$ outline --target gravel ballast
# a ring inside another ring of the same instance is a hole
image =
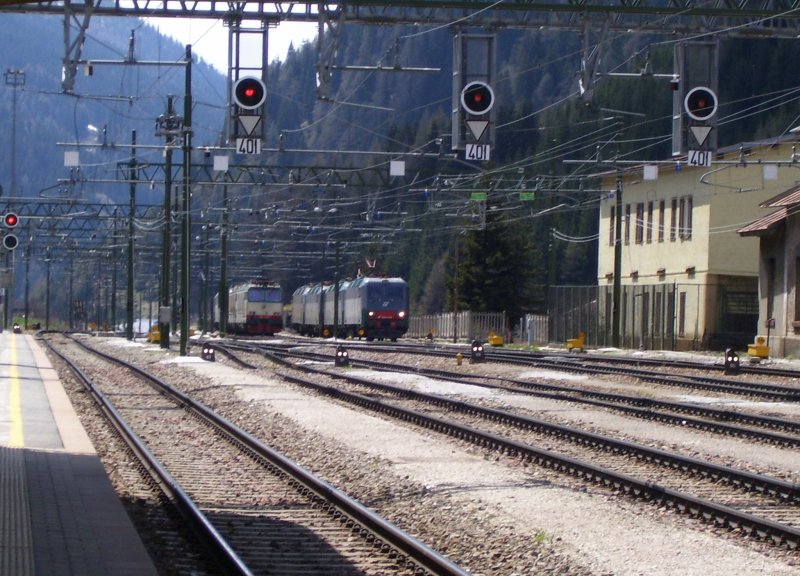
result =
[[[325,445],[329,454],[327,460],[360,465],[362,482],[373,477],[376,485],[397,482],[397,488],[367,488],[363,500],[383,513],[394,510],[398,517],[392,520],[413,533],[417,508],[432,505],[448,510],[450,516],[468,521],[470,531],[485,531],[488,540],[497,545],[503,571],[494,572],[484,566],[474,574],[719,575],[787,575],[800,573],[796,554],[720,534],[702,523],[641,503],[615,497],[600,489],[580,486],[549,471],[490,454],[446,438],[351,409],[297,389],[276,377],[236,369],[220,358],[214,363],[168,355],[161,362],[176,364],[206,378],[228,397],[232,392],[247,408],[248,417],[261,419],[260,426],[279,448],[337,486],[349,491],[354,472],[341,464],[338,471],[307,446],[280,445],[285,434],[278,429],[291,422],[297,442]],[[746,463],[760,467],[786,469],[795,482],[800,474],[800,456],[786,451],[637,420],[599,410],[576,408],[563,403],[479,391],[511,405],[547,413],[561,421],[584,422],[587,428],[615,431],[641,442],[659,446],[684,446],[687,453],[710,452],[735,465]],[[381,379],[393,378],[438,394],[464,394],[463,387],[418,377],[383,375]],[[458,522],[436,528],[442,532],[440,544],[446,548],[458,537]],[[141,346],[114,340],[115,348],[127,345],[132,353]],[[383,501],[380,505],[369,501],[371,496]],[[207,383],[195,382],[196,388],[207,387]],[[153,346],[143,350],[161,353]],[[469,563],[457,558],[469,570]]]

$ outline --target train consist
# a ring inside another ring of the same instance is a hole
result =
[[[255,280],[231,286],[228,293],[228,312],[227,331],[230,333],[248,335],[273,335],[281,330],[283,326],[283,296],[280,284],[274,282]],[[215,298],[215,306],[216,318],[220,318],[219,307],[219,293]]]
[[[301,286],[292,294],[292,327],[301,335],[363,338],[367,340],[388,339],[395,341],[407,332],[409,324],[409,295],[407,283],[402,278],[361,277],[338,282],[338,306],[335,306],[337,289],[334,283],[318,283]],[[338,313],[338,321],[333,321]]]

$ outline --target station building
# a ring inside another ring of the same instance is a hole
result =
[[[800,292],[797,287],[800,282],[800,207],[800,185],[793,184],[780,194],[765,201],[759,205],[766,214],[759,219],[740,229],[739,234],[745,238],[756,238],[759,243],[759,306],[758,335],[769,348],[770,356],[800,356]],[[798,176],[796,181],[800,181],[800,170],[795,169]]]
[[[603,178],[599,220],[597,294],[594,300],[596,323],[585,317],[581,324],[593,327],[593,345],[610,343],[615,266],[620,266],[620,319],[622,346],[679,350],[741,348],[753,341],[763,324],[758,316],[778,317],[787,308],[777,308],[778,279],[788,278],[785,273],[798,274],[790,279],[793,286],[800,278],[799,249],[792,250],[790,267],[778,255],[788,251],[770,243],[777,223],[739,233],[742,228],[764,215],[763,204],[798,185],[800,175],[795,136],[742,144],[718,151],[711,167],[695,167],[674,163],[660,163],[607,173]],[[621,210],[621,250],[615,250],[617,210]],[[786,215],[781,229],[791,230],[790,207],[781,206]],[[759,262],[773,269],[759,281]],[[759,257],[759,238],[770,251]],[[800,232],[794,231],[791,245],[798,245]],[[759,307],[759,282],[763,296]],[[792,314],[800,308],[791,303]],[[800,316],[795,321],[800,332]],[[794,200],[800,205],[800,192]],[[773,293],[771,301],[763,299]]]

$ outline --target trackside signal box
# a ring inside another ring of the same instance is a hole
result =
[[[16,249],[19,243],[18,237],[12,232],[19,225],[19,218],[17,214],[13,212],[7,212],[2,216],[3,230],[0,230],[0,234],[2,234],[2,246],[5,250],[10,251]]]
[[[454,37],[452,103],[452,150],[465,150],[472,149],[488,156],[489,151],[494,142],[494,123],[495,95],[493,89],[495,61],[495,35],[457,33]],[[487,158],[476,158],[483,160]]]
[[[688,156],[703,157],[707,162],[717,151],[717,101],[719,68],[718,55],[718,43],[714,41],[691,41],[677,43],[674,55],[676,82],[672,83],[673,93],[673,156]]]

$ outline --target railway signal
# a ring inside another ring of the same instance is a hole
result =
[[[687,153],[687,163],[691,166],[711,167],[712,152],[706,143],[713,129],[712,120],[717,110],[717,97],[713,90],[704,86],[696,86],[688,91],[684,99],[684,109],[686,113],[694,122],[689,125],[689,130],[698,146],[689,145]]]
[[[472,81],[465,85],[460,94],[461,107],[466,114],[464,121],[469,132],[472,136],[472,142],[465,142],[465,159],[476,161],[489,161],[491,145],[482,140],[489,127],[490,121],[490,112],[494,104],[494,94],[490,85],[482,81]]]
[[[495,34],[470,34],[458,32],[454,35],[452,89],[452,137],[451,146],[452,150],[463,151],[466,161],[489,161],[491,148],[494,144],[494,114],[495,96],[492,86],[494,78],[495,60]]]
[[[485,358],[484,347],[482,342],[478,340],[473,340],[471,347],[471,354],[470,363],[476,363],[483,362]]]
[[[263,105],[266,97],[266,88],[263,82],[258,78],[250,76],[238,79],[235,84],[233,94],[235,102],[241,108],[247,110],[254,110]]]
[[[720,73],[718,61],[718,43],[714,41],[699,41],[678,42],[675,46],[674,76],[669,83],[673,89],[672,128],[672,157],[687,156],[687,166],[706,167],[711,165],[712,157],[716,155],[718,144],[718,106],[719,100],[716,93]]]
[[[717,110],[717,99],[716,95],[710,88],[699,86],[688,91],[684,100],[684,108],[689,117],[697,121],[704,121],[708,120],[714,116]]]
[[[725,353],[725,357],[724,364],[725,374],[738,374],[740,371],[740,361],[738,353],[737,354],[733,348],[728,348]]]
[[[11,233],[3,235],[3,248],[10,251],[15,249],[19,243],[17,236]]]
[[[478,116],[484,115],[492,109],[494,102],[494,93],[490,85],[481,81],[474,81],[469,83],[462,89],[461,96],[461,103],[463,108],[467,113]]]
[[[201,359],[207,361],[211,362],[215,362],[215,349],[211,346],[207,344],[203,344],[201,351]]]
[[[19,241],[16,235],[10,232],[3,235],[2,242],[3,248],[9,251],[13,250],[18,246]],[[19,223],[19,218],[17,214],[12,212],[9,212],[3,215],[3,224],[5,229],[13,230]]]
[[[334,364],[337,367],[344,367],[349,366],[349,356],[348,352],[342,345],[337,346]]]
[[[266,97],[266,90],[264,82],[256,77],[248,76],[237,79],[233,89],[233,100],[238,109],[233,116],[232,135],[235,141],[235,149],[238,154],[253,155],[260,155],[263,141],[263,107]]]

